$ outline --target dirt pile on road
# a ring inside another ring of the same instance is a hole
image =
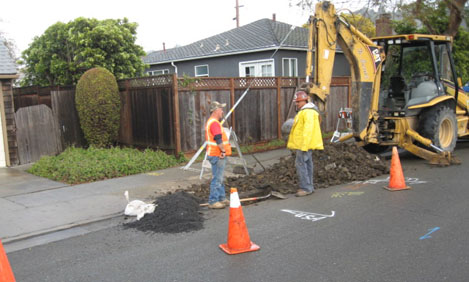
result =
[[[314,183],[315,188],[326,188],[330,186],[351,182],[351,181],[364,180],[388,173],[389,169],[387,162],[379,157],[368,153],[363,148],[351,143],[335,143],[333,144],[327,143],[323,151],[313,151],[314,171]],[[253,175],[237,177],[230,177],[225,180],[225,187],[228,192],[230,187],[236,187],[240,193],[240,197],[255,196],[265,193],[266,188],[286,194],[295,193],[298,188],[298,181],[296,172],[294,155],[293,157],[282,158],[280,162],[260,173]],[[187,191],[202,199],[207,199],[209,194],[209,183],[193,185]]]
[[[199,200],[192,195],[183,191],[180,191],[157,198],[154,203],[157,204],[154,213],[145,215],[142,219],[123,225],[127,228],[134,228],[141,231],[159,233],[176,233],[193,231],[202,229],[204,219],[199,212]]]
[[[365,180],[390,172],[387,163],[376,155],[370,154],[354,144],[340,143],[336,144],[326,144],[324,151],[314,151],[313,155],[314,163],[314,176],[315,188],[322,188],[358,180]],[[195,184],[184,191],[179,191],[156,199],[157,206],[154,213],[145,215],[141,220],[125,224],[126,228],[135,228],[141,231],[160,233],[177,233],[198,230],[203,228],[203,218],[199,211],[200,203],[207,200],[209,193],[209,181],[204,184]],[[227,192],[228,199],[230,187],[237,187],[241,198],[265,195],[271,190],[286,194],[295,193],[298,187],[294,156],[283,158],[271,167],[260,173],[247,176],[235,177],[230,177],[225,180],[225,185]]]

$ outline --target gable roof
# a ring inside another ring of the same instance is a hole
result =
[[[2,39],[0,37],[0,75],[14,75],[17,73],[15,61],[10,57],[9,51],[5,45]]]
[[[147,64],[156,64],[167,63],[173,61],[180,61],[237,54],[242,53],[270,50],[277,48],[289,32],[292,26],[288,24],[268,19],[262,19],[254,22],[190,44],[165,50],[155,51],[148,54],[142,59]],[[290,34],[282,45],[281,49],[286,49],[307,50],[307,45],[308,29],[297,26]]]

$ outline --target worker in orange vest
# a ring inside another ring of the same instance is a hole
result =
[[[209,206],[207,207],[214,209],[222,209],[230,203],[226,198],[225,188],[223,183],[224,171],[226,163],[226,156],[231,156],[231,145],[229,144],[229,140],[220,122],[223,116],[223,109],[226,105],[213,100],[210,106],[210,110],[211,114],[205,125],[205,133],[207,144],[207,158],[211,164],[212,168],[212,179],[210,185]]]

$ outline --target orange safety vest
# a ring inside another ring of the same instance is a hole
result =
[[[207,152],[208,156],[219,156],[221,155],[221,151],[216,142],[214,139],[214,135],[210,132],[210,127],[213,122],[217,122],[220,126],[220,127],[222,134],[222,140],[225,151],[225,156],[230,156],[231,154],[231,146],[228,139],[226,134],[221,124],[217,119],[213,118],[209,118],[205,126],[207,146]]]

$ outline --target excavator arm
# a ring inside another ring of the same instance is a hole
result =
[[[352,116],[354,131],[363,140],[364,138],[373,139],[375,130],[368,130],[371,121],[377,117],[376,111],[378,107],[379,87],[382,63],[386,57],[383,48],[376,45],[368,38],[336,13],[334,6],[328,1],[316,4],[315,15],[309,18],[309,37],[306,67],[306,83],[304,87],[321,110],[325,110],[325,101],[330,92],[330,88],[337,44],[340,46],[350,65],[352,81],[352,106],[353,112]]]

